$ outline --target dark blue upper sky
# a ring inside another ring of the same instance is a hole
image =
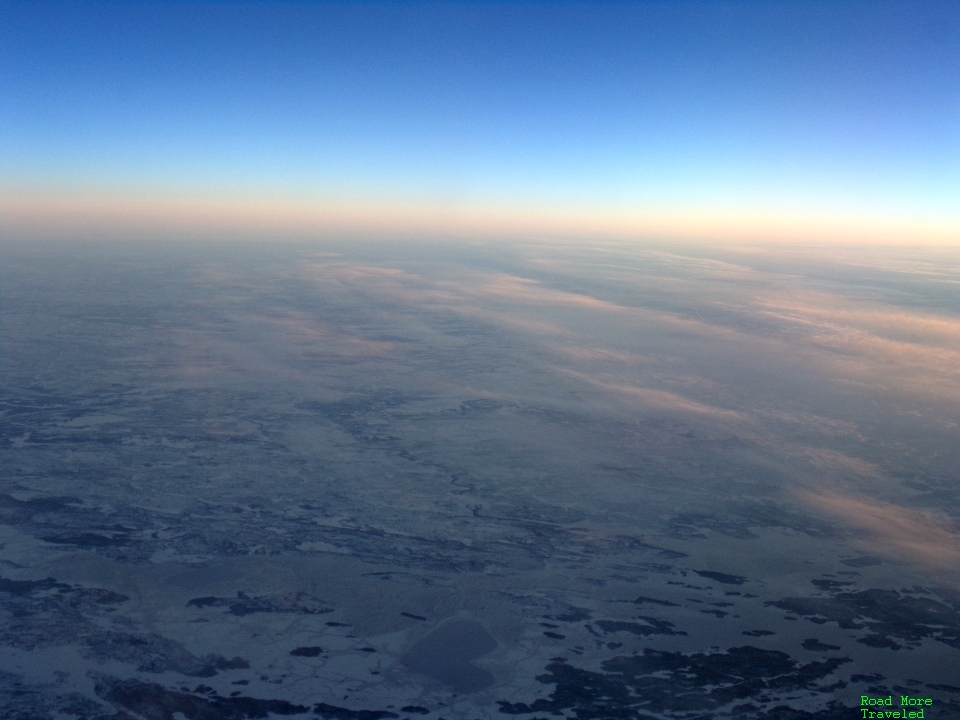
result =
[[[657,207],[852,214],[885,211],[949,222],[960,215],[960,3],[954,2],[756,2],[516,3],[0,2],[0,168],[5,186],[40,188],[82,186],[287,194],[342,193],[365,197],[558,203],[624,209]]]

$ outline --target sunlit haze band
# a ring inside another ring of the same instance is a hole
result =
[[[614,239],[671,238],[712,241],[766,241],[843,242],[918,245],[956,244],[960,239],[960,226],[946,218],[870,215],[850,216],[705,207],[671,208],[528,206],[512,203],[438,203],[425,199],[299,198],[160,193],[146,194],[6,192],[0,203],[1,236],[10,239],[183,239],[250,239],[275,240],[319,238],[340,235],[363,237],[533,237]]]

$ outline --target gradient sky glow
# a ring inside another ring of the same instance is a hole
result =
[[[20,231],[60,218],[156,224],[163,216],[185,232],[199,203],[207,223],[225,222],[244,207],[268,231],[273,221],[306,228],[362,226],[372,212],[382,216],[379,229],[513,231],[684,234],[730,238],[738,233],[889,234],[903,242],[960,240],[960,4],[953,2],[775,2],[500,3],[32,2],[0,2],[0,215]]]

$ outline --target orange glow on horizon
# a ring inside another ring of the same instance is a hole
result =
[[[48,192],[7,190],[0,198],[0,217],[7,239],[82,239],[92,237],[130,237],[134,239],[161,239],[165,237],[292,239],[334,235],[383,236],[511,237],[594,238],[624,239],[646,237],[725,241],[751,241],[920,245],[960,245],[960,223],[892,217],[860,217],[810,213],[781,213],[763,210],[740,211],[706,208],[631,209],[494,203],[452,204],[420,199],[335,197],[314,200],[289,197],[158,193],[149,195],[113,192]]]

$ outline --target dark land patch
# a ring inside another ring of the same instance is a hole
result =
[[[821,589],[830,591],[837,590],[855,585],[855,582],[845,581],[840,581],[820,578],[812,580],[811,583],[815,586]]]
[[[636,636],[659,635],[687,635],[685,631],[676,631],[672,623],[650,617],[642,616],[637,619],[643,620],[645,624],[625,621],[603,620],[597,620],[594,624],[606,633],[628,632]]]
[[[108,535],[87,532],[73,535],[47,536],[40,538],[43,540],[54,544],[73,545],[79,547],[106,547],[127,545],[130,541],[130,537],[124,534]]]
[[[307,646],[305,647],[298,647],[288,653],[292,656],[303,657],[317,657],[323,653],[322,647],[316,646]]]
[[[230,660],[214,653],[199,657],[189,652],[179,643],[154,633],[129,633],[116,630],[106,630],[89,618],[115,612],[115,606],[127,601],[128,597],[106,589],[69,585],[52,579],[20,581],[0,578],[0,602],[8,617],[0,627],[0,644],[28,651],[62,644],[79,644],[85,656],[101,660],[116,660],[133,664],[142,672],[156,672],[175,671],[193,677],[210,677],[222,670],[249,668],[247,661],[238,657]]]
[[[703,609],[699,611],[704,614],[708,614],[713,615],[718,618],[726,617],[729,613],[720,610],[714,609],[713,610],[707,609]]]
[[[8,494],[0,494],[0,523],[17,525],[29,521],[35,514],[56,512],[71,504],[77,504],[81,502],[78,498],[70,497],[58,497],[36,498],[28,500],[19,500]]]
[[[639,605],[647,603],[670,607],[680,607],[678,603],[641,596],[632,601],[632,602]]]
[[[101,702],[76,692],[61,694],[52,694],[49,687],[25,685],[21,680],[7,673],[0,672],[0,716],[5,720],[52,720],[66,717],[78,720],[144,720],[121,710],[110,709]]]
[[[746,646],[733,648],[726,652],[685,654],[648,649],[637,655],[615,657],[602,662],[603,673],[577,668],[564,661],[551,662],[537,679],[543,683],[556,685],[548,700],[543,698],[530,703],[497,702],[502,713],[516,715],[538,712],[559,713],[571,710],[579,720],[631,720],[651,718],[648,713],[707,713],[739,700],[755,698],[761,703],[771,700],[770,693],[801,690],[827,692],[833,687],[823,687],[819,684],[849,659],[837,659],[801,664],[782,652]]]
[[[388,711],[364,710],[350,710],[346,708],[320,703],[314,707],[314,712],[326,720],[381,720],[389,718],[398,718],[398,714]]]
[[[237,696],[228,698],[216,696],[202,697],[192,694],[170,690],[155,684],[144,683],[134,679],[121,680],[113,678],[102,677],[96,682],[95,691],[101,699],[151,720],[176,720],[177,712],[190,720],[258,720],[268,718],[272,715],[295,715],[309,712],[309,708],[284,701]]]
[[[754,716],[758,720],[849,720],[851,713],[851,707],[838,701],[831,701],[826,708],[816,711],[799,710],[782,705],[775,707],[768,711]],[[734,717],[746,717],[742,712],[753,708],[753,706],[746,706],[738,713],[738,708],[734,707]]]
[[[810,638],[803,641],[802,644],[803,649],[810,651],[824,652],[829,651],[839,650],[841,646],[826,644],[821,642],[815,638]]]
[[[591,612],[585,608],[571,607],[568,611],[555,615],[548,615],[542,616],[548,619],[555,620],[561,622],[579,622],[585,620],[589,620],[591,617]]]
[[[956,694],[960,695],[960,687],[950,685],[946,684],[927,684],[926,686],[932,689]]]
[[[960,650],[960,614],[957,601],[940,602],[930,597],[920,597],[896,590],[871,589],[855,592],[838,592],[829,597],[793,597],[764,603],[805,617],[815,623],[835,622],[843,629],[868,630],[874,633],[858,640],[867,646],[895,649],[901,647],[894,639],[909,645],[917,645],[926,637]]]
[[[326,607],[326,603],[301,592],[280,595],[250,596],[239,590],[236,598],[202,597],[189,600],[186,606],[201,608],[213,607],[218,608],[226,608],[230,614],[241,616],[256,613],[286,613],[309,614],[325,614],[333,612],[333,608]]]
[[[125,596],[107,589],[70,585],[52,579],[19,581],[2,578],[0,584],[0,607],[7,616],[0,626],[0,644],[28,651],[51,646],[73,644],[79,645],[84,656],[98,660],[112,660],[132,664],[141,672],[161,673],[171,671],[194,677],[211,677],[222,671],[248,668],[250,663],[239,657],[229,659],[216,654],[194,655],[180,643],[155,633],[133,633],[108,629],[90,619],[116,612],[116,606],[129,599]]]
[[[702,577],[717,581],[723,584],[729,584],[740,585],[747,581],[747,577],[739,576],[718,572],[693,570],[694,573]]]
[[[138,670],[142,672],[160,673],[168,671],[174,671],[192,677],[213,677],[223,670],[247,669],[251,666],[245,659],[238,657],[231,659],[215,654],[196,656],[189,652],[179,643],[154,633],[135,635],[108,631],[93,636],[88,640],[89,654],[99,658],[107,658],[136,664]]]
[[[70,589],[69,585],[58,583],[52,578],[47,578],[43,580],[14,580],[0,577],[0,592],[8,593],[12,595],[23,596],[27,596],[39,590],[66,589]]]

